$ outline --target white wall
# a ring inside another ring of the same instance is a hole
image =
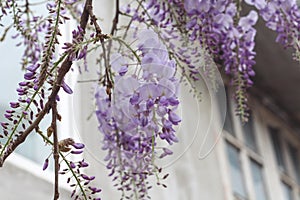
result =
[[[36,165],[32,162],[22,157],[15,154],[12,154],[5,163],[3,168],[0,168],[0,175],[1,179],[0,184],[0,189],[1,199],[6,200],[18,200],[22,199],[27,200],[47,200],[53,199],[53,180],[54,176],[50,173],[42,171],[42,166]],[[71,192],[65,189],[61,188],[60,191],[60,199],[66,200],[71,199],[70,196]]]

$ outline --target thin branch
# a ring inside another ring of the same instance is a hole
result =
[[[59,166],[59,151],[58,144],[57,127],[57,116],[58,114],[57,109],[57,105],[56,100],[52,105],[51,110],[52,108],[52,121],[51,125],[53,132],[53,149],[54,167],[55,174],[54,191],[54,200],[58,200],[59,198],[59,182],[58,178]]]
[[[111,90],[113,87],[113,83],[110,77],[110,72],[111,74],[109,63],[109,55],[107,55],[104,39],[107,39],[108,37],[107,35],[103,34],[102,35],[102,31],[98,23],[97,24],[97,19],[93,12],[92,6],[89,10],[89,14],[91,19],[91,24],[93,24],[96,30],[96,37],[98,37],[101,43],[101,47],[102,47],[104,61],[105,69],[105,79],[104,84],[106,87],[106,92],[109,97],[109,100],[111,100]],[[111,44],[111,39],[110,42]]]
[[[110,66],[108,65],[110,62],[110,56],[112,45],[112,40],[110,40],[108,46],[107,51],[107,55],[103,50],[104,58],[106,57],[106,62],[108,63],[105,70],[107,82],[107,89],[109,89],[109,98],[111,101],[111,91],[110,91],[113,86],[111,79],[110,81],[110,76],[109,76],[111,72]],[[116,4],[115,17],[114,17],[112,26],[110,34],[111,34],[112,37],[116,32],[117,30],[117,26],[119,21],[120,8],[119,4],[119,0],[116,0]],[[107,91],[108,93],[108,90]]]
[[[25,13],[29,13],[29,1],[27,0],[25,2]]]
[[[70,165],[70,163],[66,158],[66,156],[62,153],[64,152],[59,151],[59,154],[62,159],[68,167],[77,183],[81,192],[82,192],[84,199],[85,200],[87,200],[88,199],[86,195],[82,184],[83,184],[76,175],[75,171],[74,170]],[[48,143],[53,146],[54,144],[51,140],[40,131],[36,132]]]
[[[0,167],[2,167],[5,161],[10,154],[21,144],[25,141],[27,137],[33,130],[37,128],[39,124],[44,117],[50,110],[54,102],[55,104],[56,102],[56,98],[60,89],[60,87],[66,74],[68,73],[72,65],[72,61],[70,61],[69,57],[67,57],[62,64],[59,70],[58,71],[58,75],[56,80],[53,86],[52,91],[49,97],[47,102],[44,107],[38,114],[37,118],[34,121],[24,132],[13,141],[8,146],[6,151],[0,159]],[[80,27],[84,30],[85,30],[89,19],[89,9],[92,5],[92,0],[86,0],[85,6],[82,15],[81,14]]]
[[[113,23],[111,31],[110,35],[111,33],[112,37],[115,33],[117,29],[117,25],[119,21],[119,17],[120,11],[119,6],[120,8],[119,4],[119,0],[116,0],[116,5],[115,16],[113,20]]]

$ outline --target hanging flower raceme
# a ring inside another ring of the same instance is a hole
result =
[[[59,26],[63,21],[67,19],[62,13],[62,3],[58,0],[56,3],[48,4],[47,5],[50,15],[48,16],[49,26],[45,31],[44,37],[45,44],[42,52],[43,56],[38,63],[33,59],[30,60],[31,63],[26,65],[24,77],[24,81],[20,82],[19,86],[16,90],[19,96],[18,100],[10,103],[10,109],[8,109],[4,115],[7,120],[1,123],[3,132],[0,134],[0,138],[3,138],[0,147],[0,164],[11,152],[12,147],[18,140],[18,138],[32,128],[34,123],[39,122],[39,116],[40,112],[47,113],[49,108],[45,106],[50,94],[49,91],[54,85],[59,66],[63,60],[66,54],[61,57],[58,61],[54,62],[54,55],[56,47],[58,43],[58,36],[60,35]],[[66,93],[72,93],[71,89],[63,80],[61,86]],[[58,94],[55,100],[59,100]]]
[[[300,60],[300,33],[299,35],[300,29],[300,10],[296,0],[284,0],[286,1],[278,0],[267,1],[263,0],[257,1],[252,1],[246,0],[247,3],[254,6],[258,9],[261,16],[265,21],[268,28],[274,31],[278,34],[276,40],[278,42],[285,47],[293,47],[296,52],[296,59]]]
[[[86,61],[87,55],[88,45],[95,42],[96,40],[94,36],[94,34],[91,34],[90,40],[86,41],[84,39],[84,32],[80,26],[78,26],[77,29],[73,30],[72,33],[72,42],[66,42],[62,48],[64,49],[66,54],[68,54],[70,62],[71,61],[78,61],[82,59],[84,60],[84,68],[86,72],[87,70],[87,59]],[[81,74],[81,69],[79,66],[79,70]]]
[[[95,97],[98,109],[96,113],[100,124],[99,129],[104,134],[103,147],[108,153],[105,159],[107,162],[107,168],[111,170],[110,176],[115,180],[120,180],[116,187],[124,192],[128,190],[132,192],[127,198],[146,199],[149,187],[147,179],[149,176],[162,172],[155,164],[155,160],[166,156],[172,154],[172,151],[162,145],[170,145],[178,141],[176,136],[174,127],[180,123],[181,119],[176,113],[176,109],[179,103],[177,97],[178,81],[175,77],[175,71],[176,67],[174,61],[169,59],[168,53],[165,47],[161,42],[153,31],[147,30],[140,33],[138,40],[139,43],[138,48],[142,58],[140,63],[133,69],[128,69],[129,65],[127,58],[118,53],[112,55],[111,60],[112,69],[116,72],[113,97],[110,102],[105,90],[101,87],[97,88]],[[132,70],[136,72],[131,73]]]
[[[59,154],[60,158],[64,161],[64,165],[63,169],[60,169],[59,174],[67,177],[67,182],[73,190],[70,197],[76,200],[79,199],[83,199],[102,200],[95,196],[102,191],[100,188],[94,187],[92,182],[95,180],[95,176],[91,176],[87,175],[84,171],[89,165],[84,159],[78,160],[80,161],[75,161],[74,158],[70,161],[67,156],[71,154],[75,157],[83,153],[85,145],[81,143],[75,143],[73,139],[67,138],[59,141],[58,146]],[[49,165],[49,157],[53,154],[51,153],[45,160],[43,167],[43,171],[47,169]],[[63,154],[68,153],[65,155]]]

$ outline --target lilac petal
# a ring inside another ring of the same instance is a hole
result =
[[[88,187],[92,192],[92,194],[98,193],[102,191],[102,190],[95,187],[88,186],[90,187]]]
[[[257,12],[252,10],[247,16],[243,17],[241,17],[238,24],[245,30],[249,30],[251,27],[255,25],[258,19],[258,15]]]
[[[2,122],[1,125],[2,127],[6,129],[9,124],[7,123]]]
[[[87,46],[85,46],[80,52],[77,59],[78,59],[78,60],[86,57],[87,51]]]
[[[30,83],[28,82],[21,82],[20,81],[19,86],[26,86]]]
[[[169,155],[172,155],[174,153],[172,151],[166,148],[163,148],[163,152],[164,151],[160,156],[159,158],[162,158]]]
[[[70,166],[73,170],[76,166],[73,162],[70,162]]]
[[[146,101],[146,106],[149,111],[154,105],[155,103],[151,98]]]
[[[161,96],[163,97],[160,97],[159,101],[159,105],[166,106],[168,105],[168,101],[166,97],[165,96]]]
[[[140,85],[139,81],[135,78],[134,77],[130,77],[126,78],[123,77],[116,81],[116,85],[115,87],[116,91],[120,93],[125,95],[125,94],[129,95],[134,93],[139,86]]]
[[[10,102],[10,107],[13,108],[17,108],[21,105],[17,102]]]
[[[158,96],[158,86],[156,84],[152,83],[148,83],[143,85],[138,89],[138,90],[140,94],[141,99],[146,101],[151,98],[154,99],[156,99]]]
[[[90,177],[84,174],[81,174],[81,177],[86,180],[90,180]]]
[[[141,124],[143,128],[144,127],[147,126],[148,122],[148,119],[145,117],[144,116],[141,120]]]
[[[156,111],[158,115],[162,117],[163,116],[167,113],[167,108],[163,106],[158,106],[157,111]]]
[[[72,94],[73,92],[71,88],[63,81],[62,83],[62,87],[65,92],[69,94]]]
[[[181,118],[175,113],[171,111],[169,113],[169,119],[174,125],[178,125],[179,122],[181,122]]]
[[[120,76],[124,76],[127,72],[128,70],[127,66],[122,66],[118,72]]]
[[[73,147],[77,149],[82,149],[86,146],[82,143],[75,143],[71,145],[73,146]]]
[[[114,71],[119,72],[124,64],[125,64],[125,60],[123,56],[119,53],[115,53],[111,55],[110,60],[111,61],[110,64],[111,66]]]
[[[130,99],[130,103],[133,105],[135,105],[139,103],[139,95],[135,93],[134,93],[132,97]]]
[[[36,92],[39,88],[38,84],[35,84],[33,88]]]
[[[11,118],[12,116],[12,114],[4,114],[5,118]]]
[[[176,98],[172,97],[168,98],[168,100],[170,104],[170,105],[175,106],[179,104],[179,102]]]
[[[69,153],[74,154],[79,154],[83,153],[83,150],[77,150],[79,151],[74,150]]]
[[[31,65],[25,68],[27,69],[27,70],[31,72],[35,72],[37,68],[39,68],[40,65],[38,64],[34,65]]]
[[[29,99],[28,97],[25,101],[27,101],[25,102],[29,104],[31,101],[30,97]]]
[[[83,160],[84,161],[80,161],[79,163],[80,167],[85,168],[83,167],[88,167],[90,165],[87,163]]]
[[[248,74],[251,76],[255,76],[255,71],[251,69],[252,70],[248,71]]]
[[[24,79],[28,80],[31,80],[35,78],[35,73],[33,72],[27,72],[26,74],[25,72]]]
[[[11,114],[16,112],[13,110],[6,110],[6,113],[10,113]]]
[[[49,159],[47,158],[44,163],[43,168],[43,170],[46,170],[48,166],[49,162]]]
[[[168,155],[172,155],[173,153],[170,149],[166,148],[163,148],[164,153],[166,153]]]

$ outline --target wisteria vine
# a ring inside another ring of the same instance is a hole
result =
[[[247,91],[253,84],[252,78],[255,74],[255,38],[257,31],[255,26],[259,17],[263,19],[267,27],[277,33],[276,41],[285,47],[294,49],[294,58],[300,62],[300,11],[296,0],[177,0],[135,0],[122,6],[120,0],[115,0],[115,13],[110,33],[103,33],[94,8],[92,0],[78,1],[72,0],[32,1],[0,0],[0,42],[5,40],[10,31],[15,31],[12,37],[16,42],[16,46],[24,49],[20,64],[24,74],[24,80],[20,82],[16,90],[19,96],[17,100],[9,103],[11,107],[3,114],[7,121],[1,122],[2,130],[0,137],[0,167],[4,164],[7,158],[32,132],[36,132],[43,138],[45,143],[52,146],[55,176],[54,199],[59,199],[58,175],[68,176],[68,182],[73,189],[72,199],[101,199],[96,196],[102,190],[90,184],[96,177],[85,174],[84,170],[88,165],[87,161],[69,159],[69,155],[83,154],[84,144],[77,143],[71,138],[58,141],[57,123],[64,120],[57,109],[60,99],[58,93],[61,89],[72,96],[73,91],[64,79],[74,62],[83,62],[84,70],[77,68],[81,74],[91,67],[87,61],[87,54],[94,52],[98,53],[97,63],[100,67],[98,71],[99,78],[95,83],[95,114],[99,123],[99,131],[103,136],[102,147],[107,153],[104,160],[117,189],[122,192],[121,199],[150,199],[148,192],[152,187],[148,178],[156,177],[158,185],[167,186],[160,181],[168,177],[157,164],[157,160],[173,154],[170,146],[177,142],[176,127],[182,122],[176,111],[180,103],[178,96],[180,84],[189,84],[197,97],[202,92],[195,86],[202,74],[214,84],[216,65],[228,76],[235,92],[236,113],[244,123],[248,120],[249,113]],[[63,42],[61,28],[69,20],[79,23],[72,33],[72,41]],[[46,130],[41,130],[40,123],[48,113],[53,119]],[[34,6],[43,6],[47,12],[46,16],[37,14],[34,10]],[[47,169],[50,156],[45,159],[43,170]],[[5,19],[10,19],[8,24],[4,24]],[[65,163],[63,168],[61,162]]]

